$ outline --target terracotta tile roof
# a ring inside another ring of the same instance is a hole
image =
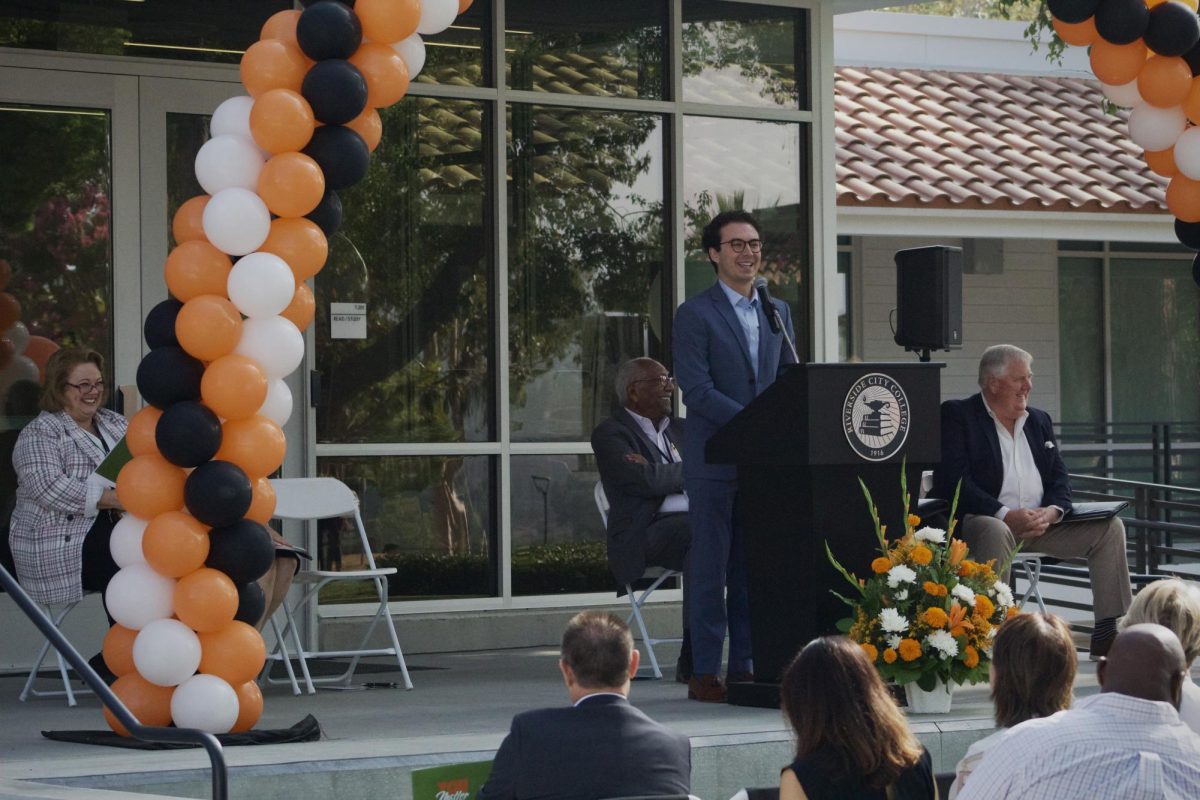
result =
[[[1151,172],[1127,134],[1127,111],[1115,116],[1104,113],[1097,82],[1071,78],[839,67],[835,79],[837,203],[843,206],[868,206],[1007,210],[1166,213],[1164,197],[1167,180]]]

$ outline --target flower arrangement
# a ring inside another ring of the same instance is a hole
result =
[[[874,524],[880,555],[871,562],[872,576],[865,580],[856,578],[837,561],[826,542],[827,558],[857,592],[855,600],[834,592],[852,608],[852,615],[838,622],[838,628],[861,646],[884,678],[903,684],[913,683],[930,692],[938,682],[949,684],[975,683],[988,680],[988,663],[996,627],[1007,618],[1018,613],[1010,587],[998,579],[992,562],[980,564],[969,559],[965,541],[953,538],[957,491],[952,505],[950,531],[920,526],[920,517],[907,515],[904,535],[889,544],[876,507],[865,484],[860,481]],[[910,508],[907,482],[902,473],[903,508]]]

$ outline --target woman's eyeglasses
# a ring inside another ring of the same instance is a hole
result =
[[[89,381],[85,381],[78,383],[72,383],[68,382],[64,385],[75,389],[82,394],[89,394],[95,391],[103,391],[105,384],[103,380],[93,382]]]

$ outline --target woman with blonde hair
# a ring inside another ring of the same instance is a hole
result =
[[[843,636],[820,637],[804,647],[785,671],[780,688],[782,710],[796,736],[796,757],[781,773],[780,800],[911,800],[938,797],[929,754],[911,732],[904,717],[862,648]]]
[[[1153,582],[1140,591],[1120,624],[1121,629],[1137,623],[1157,623],[1173,631],[1181,642],[1189,669],[1200,654],[1200,587],[1177,578],[1170,578]],[[1178,711],[1183,722],[1194,731],[1200,734],[1200,687],[1192,680],[1185,680],[1182,689],[1182,698]]]

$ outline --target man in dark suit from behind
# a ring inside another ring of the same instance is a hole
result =
[[[628,703],[630,676],[636,672],[639,656],[626,625],[618,617],[601,611],[584,611],[572,618],[562,637],[560,667],[572,706],[537,710],[517,714],[495,757],[490,776],[478,794],[479,800],[598,800],[615,797],[688,795],[690,788],[690,744],[688,738],[665,728]]]
[[[615,382],[616,393],[623,407],[593,430],[591,441],[604,490],[610,506],[607,522],[607,548],[609,567],[621,588],[638,580],[648,565],[686,572],[690,541],[687,496],[683,494],[683,460],[679,449],[685,422],[672,416],[675,383],[664,366],[652,358],[634,358],[619,366]],[[676,673],[676,679],[685,682],[691,677],[692,664],[685,588],[683,615],[684,640]]]

